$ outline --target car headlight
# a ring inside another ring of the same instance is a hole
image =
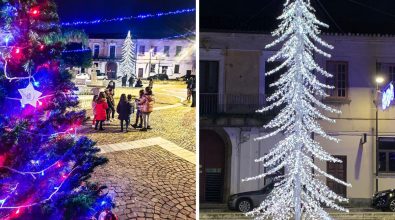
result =
[[[237,195],[234,195],[230,196],[229,200],[233,200],[237,198]]]

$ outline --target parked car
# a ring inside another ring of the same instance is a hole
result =
[[[230,196],[228,202],[228,208],[231,210],[236,210],[242,212],[248,212],[259,206],[267,196],[272,190],[274,186],[274,182],[271,182],[265,186],[261,189],[256,191],[252,191],[235,194]]]
[[[384,210],[382,211],[389,210],[395,213],[395,189],[388,189],[390,190],[381,191],[374,194],[372,200],[372,205],[374,208]]]
[[[181,81],[187,81],[187,78],[185,74],[184,76],[178,77],[176,77],[176,80]]]
[[[157,74],[155,75],[150,76],[146,79],[149,80],[151,79],[156,80],[169,80],[169,78],[167,74]]]
[[[76,79],[82,79],[89,80],[90,79],[90,75],[89,75],[86,73],[80,73],[76,75]]]
[[[97,79],[100,80],[107,80],[107,74],[105,73],[97,72]]]

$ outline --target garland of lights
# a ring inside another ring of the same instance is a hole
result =
[[[309,0],[286,0],[283,12],[279,18],[281,22],[279,28],[272,33],[277,39],[265,47],[270,48],[280,44],[284,45],[267,61],[272,62],[277,60],[283,62],[280,66],[266,73],[266,77],[284,68],[279,80],[269,85],[278,89],[266,100],[272,103],[257,112],[262,112],[271,110],[278,107],[283,106],[278,115],[263,127],[272,131],[256,140],[269,138],[282,133],[285,136],[269,153],[254,161],[262,163],[269,170],[257,176],[244,179],[243,181],[254,180],[276,174],[285,167],[286,173],[275,178],[274,188],[260,205],[246,215],[255,216],[259,219],[273,219],[284,220],[293,218],[297,220],[306,219],[332,219],[322,206],[324,206],[338,210],[348,212],[348,210],[340,206],[337,202],[345,202],[349,200],[338,195],[322,182],[319,177],[324,177],[351,188],[351,185],[326,173],[315,164],[313,158],[327,162],[338,163],[342,161],[328,154],[318,142],[311,137],[312,133],[317,134],[326,139],[337,142],[336,138],[329,136],[322,128],[318,120],[333,122],[335,121],[322,114],[320,110],[339,114],[341,112],[322,103],[319,98],[324,98],[328,96],[326,90],[334,87],[320,83],[316,76],[315,72],[325,77],[332,77],[332,75],[318,66],[313,56],[314,52],[329,58],[329,54],[316,47],[317,44],[329,49],[333,48],[319,37],[320,32],[319,26],[327,27],[327,25],[317,20]]]
[[[189,8],[187,9],[182,9],[174,11],[162,12],[156,13],[142,14],[134,16],[121,17],[108,19],[102,18],[104,19],[100,19],[88,21],[84,21],[66,22],[61,23],[62,26],[73,26],[88,25],[112,22],[122,22],[122,21],[139,19],[156,18],[166,16],[176,15],[190,13],[195,12],[196,8]]]
[[[3,209],[17,209],[16,214],[18,214],[21,208],[26,208],[42,204],[52,199],[52,198],[61,188],[66,181],[71,175],[75,170],[79,168],[79,166],[77,166],[71,170],[67,175],[63,175],[62,177],[62,181],[60,183],[57,187],[54,187],[55,190],[50,194],[50,196],[40,201],[31,203],[25,205],[15,206],[4,206],[4,205],[6,201],[10,196],[7,196],[5,199],[1,200],[0,201],[1,207],[0,205],[0,210]],[[6,167],[0,167],[1,168],[9,169],[11,171],[16,172],[23,175],[30,174],[33,176],[33,174],[40,174],[42,175],[40,171],[40,173],[32,172],[23,172],[19,171]],[[43,174],[45,172],[43,171],[50,169],[53,165],[49,167],[42,171]],[[11,192],[14,192],[15,191],[17,186],[12,189],[15,189]]]
[[[190,32],[188,33],[180,34],[168,37],[162,38],[159,40],[167,40],[180,38],[184,38],[192,36],[194,36],[197,34],[194,32]],[[62,53],[83,53],[88,51],[92,51],[91,50],[90,48],[84,48],[82,49],[67,50],[63,50]]]

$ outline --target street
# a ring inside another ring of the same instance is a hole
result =
[[[151,125],[153,129],[146,132],[131,128],[128,133],[121,133],[118,119],[114,121],[109,125],[104,125],[105,131],[97,132],[90,127],[91,121],[87,122],[83,133],[95,141],[109,161],[106,165],[95,170],[91,180],[107,185],[109,194],[113,196],[116,205],[114,212],[122,219],[195,219],[195,123],[195,109],[190,107],[186,100],[186,87],[184,82],[170,82],[166,84],[155,85],[153,90],[156,100],[154,111],[151,115]],[[136,95],[140,89],[117,88],[115,96],[116,102],[121,93]]]

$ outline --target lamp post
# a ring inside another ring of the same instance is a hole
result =
[[[380,76],[376,76],[376,80],[375,78],[376,84],[376,96],[375,100],[376,114],[376,130],[375,128],[376,134],[375,133],[376,139],[376,150],[375,148],[376,154],[376,190],[376,194],[378,191],[378,176],[379,166],[378,168],[379,162],[379,158],[378,147],[379,143],[378,130],[378,107],[379,89],[379,84],[381,84],[384,82],[384,78]]]
[[[149,51],[149,63],[148,74],[148,78],[150,76],[152,63],[150,62],[152,62],[152,58],[153,48],[151,47]]]

